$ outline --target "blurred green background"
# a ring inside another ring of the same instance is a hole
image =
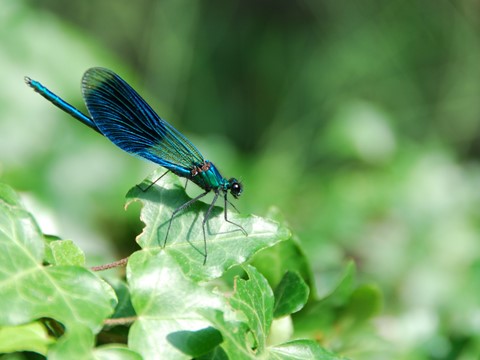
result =
[[[266,214],[272,204],[280,209],[305,248],[314,270],[320,295],[328,290],[348,258],[357,261],[359,281],[377,283],[384,294],[384,308],[373,324],[376,339],[359,341],[358,359],[478,359],[480,343],[480,0],[446,1],[365,0],[343,2],[332,0],[260,1],[120,1],[0,0],[0,180],[21,191],[30,209],[39,220],[43,231],[76,241],[94,262],[117,259],[137,249],[133,239],[141,229],[136,209],[123,210],[125,192],[155,169],[154,165],[127,155],[107,140],[54,107],[26,86],[22,76],[31,76],[83,111],[80,82],[86,68],[103,65],[119,73],[166,119],[190,138],[208,159],[213,160],[226,177],[235,176],[244,182],[245,192],[236,204],[242,213]]]

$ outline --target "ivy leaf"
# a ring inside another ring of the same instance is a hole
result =
[[[275,289],[274,294],[275,298],[274,315],[275,318],[281,317],[299,311],[304,306],[308,299],[309,293],[309,287],[298,273],[288,271],[284,276],[277,287]]]
[[[316,342],[312,340],[295,340],[270,348],[270,355],[269,359],[288,360],[302,360],[306,359],[325,360],[347,360],[347,359],[333,354],[324,349]]]
[[[100,330],[104,319],[111,314],[116,303],[116,298],[112,288],[88,270],[78,266],[42,266],[45,245],[43,237],[31,215],[23,208],[18,197],[12,189],[0,183],[0,309],[0,325],[18,325],[28,323],[40,318],[51,318],[63,324],[67,330],[57,344],[53,345],[52,349],[69,340],[74,333],[88,334],[85,338],[90,338],[93,347],[93,334]]]
[[[355,288],[355,283],[356,267],[354,262],[350,261],[346,265],[340,278],[336,286],[332,290],[329,294],[319,301],[320,302],[325,305],[334,306],[343,306],[347,302]]]
[[[113,288],[118,299],[118,303],[115,309],[115,313],[110,317],[114,319],[117,318],[128,317],[132,317],[136,315],[131,302],[130,293],[127,284],[122,280],[114,278],[108,279],[109,285]]]
[[[382,307],[382,292],[376,285],[368,284],[364,284],[355,289],[345,309],[345,315],[355,319],[355,324],[361,324],[374,316],[380,312]]]
[[[221,346],[226,354],[228,359],[244,360],[252,359],[256,356],[253,349],[252,339],[249,338],[249,328],[247,324],[233,319],[225,319],[223,312],[210,309],[202,309],[198,311],[220,331],[224,340]]]
[[[238,279],[236,285],[236,290],[234,295],[230,300],[230,304],[233,309],[241,311],[247,319],[246,323],[252,331],[255,341],[255,347],[259,353],[264,353],[266,346],[266,340],[273,318],[273,311],[274,301],[273,292],[265,278],[252,266],[246,266],[245,269],[249,279],[248,280]]]
[[[129,335],[129,347],[141,354],[144,359],[189,359],[191,354],[202,354],[212,350],[218,344],[219,340],[212,341],[208,344],[192,341],[192,337],[186,334],[199,333],[199,329],[208,332],[211,324],[199,315],[197,310],[201,308],[221,309],[225,306],[222,298],[187,278],[180,270],[179,266],[166,252],[156,253],[145,250],[134,253],[129,259],[127,267],[127,279],[129,284],[132,304],[138,316],[138,320],[132,325]]]
[[[5,326],[0,328],[0,353],[6,353],[24,351],[32,351],[46,356],[47,350],[49,345],[55,342],[55,339],[49,336],[47,330],[43,324],[39,322],[34,322],[29,324],[14,326]]]
[[[73,241],[69,240],[57,240],[49,242],[47,249],[46,261],[53,265],[72,265],[85,266],[85,256],[83,252]]]
[[[141,190],[148,187],[148,182],[131,189],[127,195],[127,205],[133,201],[139,200],[143,204],[141,219],[146,225],[142,233],[136,240],[142,248],[158,252],[163,250],[167,253],[178,263],[185,274],[196,281],[213,279],[221,276],[226,269],[245,262],[257,252],[289,238],[290,234],[289,230],[273,221],[254,216],[241,215],[228,210],[228,219],[242,226],[248,232],[248,237],[236,226],[225,221],[223,214],[223,208],[214,206],[206,227],[206,240],[207,260],[204,266],[205,245],[202,228],[202,221],[210,205],[201,201],[197,201],[174,218],[167,239],[165,239],[171,216],[175,209],[190,200],[177,176],[168,174],[145,191]],[[154,179],[159,177],[161,173],[157,172],[151,176]],[[219,199],[219,203],[223,206],[223,199]]]
[[[331,291],[328,295],[321,299],[316,299],[308,302],[304,308],[293,316],[297,324],[296,333],[304,335],[321,332],[325,332],[332,328],[337,317],[338,309],[345,307],[348,303],[351,296],[355,288],[355,266],[353,262],[349,262],[345,268],[338,283]]]
[[[237,279],[235,293],[229,300],[234,315],[224,312],[209,310],[201,311],[202,315],[212,323],[222,334],[224,341],[221,346],[230,359],[315,359],[336,360],[340,359],[321,348],[319,344],[311,340],[297,340],[274,346],[268,346],[266,341],[272,324],[274,303],[273,292],[269,286],[267,281],[253,266],[246,266],[245,270],[249,280]]]
[[[60,338],[55,346],[51,348],[48,354],[48,359],[53,360],[74,359],[79,358],[92,359],[92,349],[94,345],[94,334],[87,326],[73,326]]]
[[[104,345],[106,346],[101,346],[97,348],[93,351],[93,358],[96,360],[143,360],[141,356],[137,353],[129,349],[125,346],[117,345]]]
[[[207,327],[196,331],[181,331],[173,332],[167,335],[167,340],[174,346],[184,353],[196,358],[206,354],[219,345],[223,340],[221,333],[217,330],[211,327]]]
[[[287,271],[295,271],[304,279],[308,286],[313,292],[315,291],[314,280],[310,265],[305,254],[298,241],[295,237],[292,237],[286,241],[278,243],[274,246],[261,251],[255,255],[251,264],[257,268],[267,279],[272,287],[276,287],[279,283]],[[269,217],[271,212],[270,210]]]
[[[66,333],[60,338],[56,346],[49,351],[48,356],[49,360],[81,359],[110,360],[141,360],[142,358],[139,354],[132,350],[127,348],[123,345],[112,344],[93,348],[95,341],[94,336],[90,329],[83,327],[76,327]]]
[[[363,335],[371,333],[371,329],[367,321],[380,311],[382,303],[382,294],[376,286],[369,284],[355,285],[355,268],[354,263],[350,261],[345,268],[336,286],[334,286],[329,294],[323,298],[311,301],[300,311],[293,315],[296,336],[317,336],[321,334],[322,344],[333,344],[338,349],[342,348],[347,349],[358,345],[358,333]]]

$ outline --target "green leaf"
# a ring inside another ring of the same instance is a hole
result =
[[[98,347],[94,349],[94,337],[92,332],[87,327],[76,327],[71,331],[67,332],[58,342],[58,343],[48,354],[48,360],[55,360],[76,359],[95,360],[140,360],[142,359],[141,355],[132,350],[125,347],[126,346],[112,344]]]
[[[3,183],[0,183],[0,199],[2,199],[5,204],[15,207],[17,207],[21,205],[21,203],[20,199],[18,195],[12,188],[7,185]]]
[[[118,303],[115,309],[115,311],[111,318],[131,317],[136,315],[132,305],[131,300],[130,293],[127,284],[123,280],[117,279],[109,279],[108,281],[114,290],[118,300]]]
[[[295,340],[270,348],[270,355],[269,359],[300,360],[308,359],[323,360],[341,360],[346,358],[337,356],[329,352],[322,348],[319,344],[312,340]]]
[[[51,257],[45,259],[51,264],[54,265],[72,265],[85,266],[85,256],[83,252],[73,241],[69,240],[59,240],[57,241],[53,241],[48,244],[50,251],[49,253]]]
[[[234,295],[230,298],[229,303],[233,310],[242,314],[243,322],[235,320],[226,321],[220,313],[206,313],[205,315],[222,333],[226,343],[221,345],[231,359],[239,359],[243,358],[248,359],[267,354],[267,346],[266,341],[269,333],[273,318],[273,309],[274,303],[273,292],[265,278],[252,266],[246,266],[245,270],[248,276],[248,280],[241,279],[237,278]]]
[[[6,185],[0,183],[0,295],[5,285],[2,281],[18,275],[16,271],[25,267],[37,266],[43,259],[44,250],[43,237],[37,225],[29,213],[21,206],[19,198],[13,190]]]
[[[187,337],[172,337],[172,334],[188,331],[197,332],[202,329],[210,328],[210,324],[198,313],[198,309],[221,309],[225,307],[224,300],[186,277],[180,269],[178,264],[166,252],[154,253],[144,250],[135,253],[130,257],[127,267],[127,277],[133,306],[138,316],[138,320],[132,325],[129,335],[129,346],[142,355],[146,359],[187,359],[192,357],[178,350],[201,352],[197,346],[192,347],[192,340]],[[218,344],[214,341],[203,350],[208,351]]]
[[[360,326],[368,325],[366,321],[380,310],[381,302],[381,294],[375,286],[367,285],[355,286],[355,267],[353,262],[349,262],[345,268],[337,284],[328,295],[321,299],[308,302],[306,306],[300,311],[292,316],[295,323],[295,336],[321,337],[324,343],[335,343],[336,348],[348,347],[348,343],[351,339],[352,330],[358,331]],[[368,329],[362,328],[364,334]]]
[[[255,341],[255,347],[259,353],[264,352],[266,347],[266,339],[268,335],[273,318],[273,309],[274,301],[273,292],[265,278],[252,266],[245,267],[249,280],[238,279],[236,286],[236,290],[233,296],[230,300],[230,304],[233,309],[241,311],[247,319],[246,323],[252,331]]]
[[[260,358],[271,359],[338,359],[321,348],[316,342],[309,340],[298,340],[275,346],[267,346],[267,338],[272,324],[274,300],[273,293],[266,280],[256,269],[247,265],[245,269],[249,280],[237,279],[235,292],[229,301],[233,313],[225,312],[223,315],[220,311],[210,310],[201,311],[204,317],[210,321],[222,334],[224,341],[221,345],[230,359],[256,359]]]
[[[165,238],[171,215],[178,207],[190,200],[177,176],[169,173],[146,191],[142,191],[138,186],[131,189],[127,195],[127,205],[133,201],[140,200],[143,205],[141,220],[146,224],[142,233],[136,240],[142,248],[154,251],[165,251],[178,263],[185,274],[196,281],[216,278],[221,276],[226,269],[246,261],[259,251],[289,238],[291,233],[284,227],[273,221],[254,216],[241,215],[234,212],[228,211],[228,219],[242,226],[247,231],[248,236],[244,235],[237,226],[225,221],[222,207],[214,207],[206,228],[208,258],[204,266],[204,239],[202,229],[202,220],[210,205],[199,200],[174,218],[172,224],[165,247]],[[158,172],[152,175],[153,179],[158,178],[162,173]],[[142,188],[146,188],[149,184],[141,184]],[[218,202],[223,205],[223,199]]]
[[[49,336],[46,328],[39,322],[34,322],[29,324],[14,326],[10,326],[0,327],[0,353],[5,353],[27,351],[32,351],[44,355],[47,353],[48,346],[55,342],[55,339]]]
[[[229,360],[229,359],[222,347],[218,346],[211,352],[202,356],[195,358],[197,360]]]
[[[272,287],[276,287],[279,283],[284,275],[288,271],[295,271],[301,275],[313,293],[315,288],[314,284],[314,280],[310,265],[304,252],[297,240],[293,237],[292,237],[286,241],[281,242],[272,247],[263,250],[254,256],[252,263],[267,279]]]
[[[299,335],[304,335],[326,331],[330,331],[338,317],[338,309],[345,307],[348,303],[350,297],[354,290],[354,281],[355,267],[353,262],[349,262],[344,269],[340,279],[337,284],[327,296],[322,299],[309,301],[303,309],[297,313],[293,315],[294,320],[296,324],[296,333]]]
[[[127,266],[127,277],[131,293],[132,303],[138,315],[138,320],[132,325],[129,336],[129,346],[147,359],[163,358],[168,359],[187,359],[194,357],[225,359],[225,354],[231,359],[252,359],[264,356],[268,357],[270,352],[266,342],[272,322],[274,301],[273,293],[266,280],[255,268],[247,265],[245,269],[249,280],[237,279],[234,294],[228,300],[233,312],[229,311],[223,298],[213,293],[206,288],[189,279],[181,272],[178,264],[166,252],[156,253],[144,250],[132,254]],[[301,345],[293,344],[275,348],[277,358],[287,358],[281,353],[321,353],[317,344]]]
[[[125,346],[117,345],[104,345],[106,346],[101,346],[97,348],[93,351],[93,355],[96,360],[142,360],[141,355],[129,349]]]
[[[181,331],[173,332],[167,335],[167,339],[171,344],[184,353],[193,357],[197,357],[206,354],[216,348],[223,340],[221,333],[217,330],[211,327],[207,327],[196,331]]]
[[[369,319],[380,312],[382,305],[382,294],[380,290],[377,286],[369,284],[361,285],[353,292],[345,311],[347,314],[355,319],[356,324],[360,324]]]
[[[355,279],[356,269],[354,261],[350,261],[345,267],[341,276],[337,284],[327,296],[320,300],[323,304],[327,304],[333,306],[337,306],[344,305],[348,300],[355,288]]]
[[[104,319],[113,312],[116,300],[113,290],[105,282],[83,267],[73,266],[42,266],[44,250],[44,239],[31,215],[23,208],[11,189],[4,185],[0,185],[0,309],[0,325],[17,325],[27,323],[39,318],[51,318],[63,324],[66,329],[65,335],[52,348],[57,349],[64,346],[75,333],[87,334],[86,339],[90,338],[93,345],[93,333],[100,331]]]
[[[308,299],[309,293],[309,288],[302,278],[298,273],[288,271],[284,276],[279,284],[274,291],[275,300],[274,311],[274,317],[276,318],[291,314],[300,310],[304,306]]]
[[[234,319],[230,319],[226,320],[223,313],[219,311],[210,309],[200,309],[199,312],[217,328],[222,334],[224,341],[221,346],[227,355],[229,359],[243,360],[246,359],[254,359],[256,355],[252,348],[254,344],[251,338],[249,338],[249,327],[243,322],[238,321]]]
[[[94,336],[92,330],[85,326],[73,326],[67,331],[49,351],[48,356],[49,360],[79,359],[93,359],[92,353],[92,349],[94,345]]]

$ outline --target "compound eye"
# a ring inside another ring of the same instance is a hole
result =
[[[242,184],[235,179],[231,179],[229,180],[230,184],[230,191],[232,195],[236,198],[242,193],[243,189],[243,188]]]

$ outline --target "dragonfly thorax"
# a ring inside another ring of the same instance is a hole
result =
[[[193,177],[201,173],[206,172],[209,170],[212,165],[212,163],[208,161],[205,161],[203,164],[194,166],[190,172],[192,177]]]
[[[209,161],[204,161],[204,163],[195,166],[191,169],[190,174],[188,178],[200,187],[205,190],[210,190],[227,192],[229,191],[236,198],[241,194],[243,187],[241,183],[237,179],[233,178],[227,179],[223,177],[213,163]]]

